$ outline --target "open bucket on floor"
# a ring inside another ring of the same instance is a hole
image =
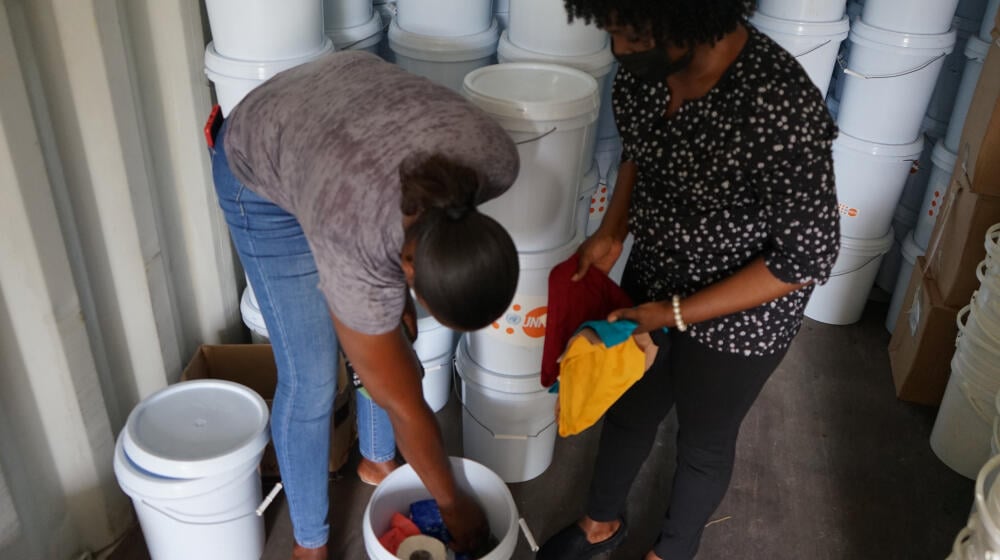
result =
[[[500,543],[480,560],[508,560],[512,558],[517,544],[519,517],[517,507],[509,490],[503,480],[488,468],[470,459],[451,457],[451,467],[458,487],[476,500],[484,511],[492,533]],[[368,557],[372,560],[398,560],[377,539],[389,529],[392,516],[397,513],[407,516],[412,503],[432,497],[411,465],[404,465],[388,475],[374,491],[365,509],[362,528],[365,547]]]

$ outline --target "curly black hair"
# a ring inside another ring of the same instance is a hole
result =
[[[755,5],[755,0],[564,0],[570,21],[578,18],[603,28],[609,25],[630,26],[640,31],[648,29],[657,43],[672,43],[682,47],[691,47],[697,44],[714,43],[733,30],[751,14]]]

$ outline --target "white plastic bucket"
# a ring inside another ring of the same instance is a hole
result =
[[[416,303],[418,336],[413,345],[414,350],[423,367],[424,375],[422,382],[424,397],[430,408],[436,412],[443,408],[447,402],[450,394],[452,371],[452,362],[457,339],[456,333],[439,322],[418,303]]]
[[[939,34],[949,31],[959,0],[866,0],[862,13],[862,20],[868,25],[890,31],[913,34]]]
[[[818,22],[796,21],[774,17],[757,12],[750,18],[750,22],[796,58],[824,97],[828,90],[841,43],[848,35],[850,28],[850,21],[845,15],[835,21]]]
[[[590,169],[584,176],[581,181],[580,192],[577,203],[577,210],[575,231],[577,235],[586,232],[590,218],[591,210],[593,201],[602,187],[600,183],[600,175],[598,165],[596,159],[594,159]]]
[[[267,328],[260,309],[259,308],[251,286],[247,284],[240,301],[240,305],[241,315],[244,323],[251,332],[251,338],[253,343],[269,343],[269,336]]]
[[[804,22],[828,22],[839,21],[845,15],[847,0],[758,0],[757,10],[759,14],[764,14],[771,17]]]
[[[520,160],[519,174],[511,188],[500,196],[480,206],[480,210],[502,224],[510,234],[519,252],[548,251],[562,246],[573,238],[580,181],[593,159],[599,102],[598,84],[590,74],[568,67],[536,63],[509,63],[490,66],[472,72],[465,77],[463,92],[470,101],[492,116],[512,137],[516,143]]]
[[[499,33],[495,20],[487,30],[477,34],[452,37],[423,35],[407,31],[398,26],[398,16],[389,27],[389,44],[396,64],[412,73],[426,77],[455,91],[462,91],[463,78],[472,71],[492,63],[495,54]]]
[[[380,13],[376,11],[372,11],[367,20],[358,25],[347,27],[332,28],[328,26],[325,31],[338,51],[351,50],[362,50],[379,55],[379,45],[382,40],[382,33],[383,25]]]
[[[280,2],[269,0],[206,0],[205,5],[211,29],[212,41],[218,54],[228,58],[245,61],[275,61],[306,57],[323,48],[325,38],[323,32],[324,19],[323,0],[287,0]]]
[[[459,344],[456,357],[456,369],[462,381],[461,399],[463,406],[463,445],[464,455],[488,467],[509,484],[533,479],[543,473],[551,463],[557,433],[555,407],[558,396],[541,385],[539,372],[531,376],[509,376],[483,368],[469,357],[464,339]]]
[[[596,143],[595,154],[600,170],[602,182],[607,182],[612,168],[616,172],[620,161],[622,150],[621,138],[616,136],[611,138],[599,138]],[[612,181],[609,186],[614,186]]]
[[[268,439],[268,410],[265,402],[257,393],[239,384],[218,380],[198,380],[173,385],[150,396],[133,409],[116,443],[114,469],[119,486],[133,500],[151,560],[241,560],[261,557],[264,543],[264,519],[255,513],[262,500],[258,466]]]
[[[922,248],[926,249],[937,218],[941,210],[944,200],[957,159],[957,155],[946,148],[943,142],[939,140],[935,146],[931,156],[933,167],[930,173],[914,234],[915,241]]]
[[[858,239],[845,236],[841,236],[841,248],[830,278],[826,284],[816,287],[805,309],[805,315],[810,318],[827,324],[842,325],[855,323],[860,319],[883,255],[887,252],[893,242],[893,233],[891,229],[888,233],[878,239]]]
[[[323,12],[326,30],[348,28],[360,26],[371,20],[373,12],[373,2],[366,0],[323,0]]]
[[[378,53],[384,60],[392,62],[394,59],[392,52],[389,46],[387,30],[394,18],[395,3],[390,3],[374,4],[374,11],[379,14],[382,25],[382,32],[380,35],[380,41],[378,47]]]
[[[841,235],[858,239],[880,238],[890,229],[896,207],[914,162],[919,158],[923,144],[923,139],[903,145],[884,144],[862,140],[842,132],[833,143],[833,155],[837,194],[841,215]]]
[[[990,48],[990,42],[984,41],[977,37],[969,37],[964,53],[967,59],[955,99],[954,107],[945,137],[945,146],[952,152],[958,152],[963,128],[979,78],[981,74],[986,56]]]
[[[906,144],[914,141],[917,137],[945,56],[952,51],[955,41],[955,31],[932,35],[915,35],[882,30],[860,21],[855,21],[850,32],[850,50],[838,121],[839,128],[845,133],[861,139],[889,144]]]
[[[518,518],[517,507],[507,486],[497,475],[486,467],[469,459],[451,457],[451,469],[459,488],[473,497],[484,511],[492,533],[500,542],[492,551],[481,560],[508,560],[512,557],[517,544]],[[390,553],[379,542],[377,538],[389,529],[392,516],[397,513],[407,515],[413,502],[432,498],[417,474],[410,465],[404,465],[391,473],[380,483],[373,493],[365,509],[362,531],[367,556],[373,560],[397,560],[396,556]]]
[[[893,245],[883,258],[875,283],[880,288],[890,294],[894,292],[901,264],[903,260],[902,251],[902,246],[907,237],[911,234],[916,223],[916,212],[899,204],[896,209],[892,224],[894,235]]]
[[[613,55],[609,46],[593,54],[577,56],[560,56],[538,53],[516,46],[509,39],[507,31],[501,33],[497,51],[498,63],[523,62],[536,62],[568,66],[588,73],[597,80],[601,93],[600,108],[596,135],[598,139],[617,138],[618,133],[614,118],[611,95],[613,82],[617,66]]]
[[[923,146],[919,159],[911,168],[899,201],[899,205],[911,210],[915,217],[921,206],[926,188],[933,165],[931,155],[937,140],[930,135],[925,133]]]
[[[548,275],[554,267],[568,258],[575,252],[583,239],[582,234],[563,246],[553,250],[535,253],[519,253],[520,273],[515,295],[510,306],[498,320],[488,327],[465,334],[467,350],[471,359],[484,368],[505,375],[536,376],[540,371],[547,315],[548,293]]]
[[[602,183],[597,190],[591,200],[588,212],[588,222],[585,232],[588,237],[597,231],[605,215],[610,204],[614,188],[614,183],[617,179],[617,165],[609,173],[606,183]]]
[[[592,54],[604,49],[609,43],[608,34],[592,23],[588,25],[578,18],[569,24],[563,0],[510,0],[510,18],[508,30],[510,41],[521,48],[549,55],[572,56]]]
[[[970,372],[964,371],[957,360],[953,358],[951,374],[930,437],[930,445],[936,456],[953,470],[971,479],[975,478],[977,473],[989,458],[993,424],[996,414],[994,402],[996,390],[990,391],[969,379]]]
[[[899,267],[896,281],[894,286],[885,324],[887,331],[893,333],[903,302],[915,265],[917,257],[923,255],[925,251],[915,243],[912,231],[904,240],[901,252],[902,261]]]
[[[251,91],[281,71],[315,60],[334,51],[333,43],[324,37],[325,42],[319,50],[298,58],[292,58],[275,61],[245,61],[228,58],[218,53],[213,42],[207,45],[205,53],[205,74],[214,84],[217,98],[224,116],[228,116],[232,109]]]
[[[984,41],[988,42],[992,42],[992,31],[994,27],[997,16],[998,10],[1000,10],[1000,0],[989,0],[979,31],[979,38]]]
[[[940,120],[946,123],[951,117],[962,74],[966,63],[966,57],[964,53],[968,38],[974,35],[978,31],[979,21],[956,17],[953,21],[953,27],[956,32],[956,42],[953,51],[946,56],[927,110],[927,115]]]
[[[491,0],[397,0],[396,21],[402,29],[412,33],[442,37],[455,37],[479,34],[489,29],[493,20],[493,8]]]
[[[1000,514],[996,513],[995,503],[1000,486],[995,481],[1000,472],[1000,457],[995,457],[986,462],[976,477],[974,511],[970,524],[974,527],[973,535],[974,549],[980,554],[971,558],[984,558],[986,554],[1000,549]]]

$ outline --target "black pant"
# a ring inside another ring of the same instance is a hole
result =
[[[670,560],[695,557],[704,526],[725,495],[730,481],[735,457],[735,445],[741,423],[767,380],[784,356],[784,352],[764,357],[750,357],[720,352],[703,345],[684,333],[658,331],[652,336],[660,348],[655,361],[645,375],[606,413],[588,505],[588,515],[596,521],[612,521],[623,515],[630,486],[650,451],[659,425],[673,406],[677,406],[678,419],[677,464],[669,507],[655,551],[661,557]]]

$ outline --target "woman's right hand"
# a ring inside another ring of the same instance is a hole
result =
[[[476,501],[465,492],[459,491],[457,498],[453,504],[448,507],[439,506],[443,521],[452,539],[451,547],[457,552],[472,554],[479,556],[488,551],[481,550],[488,545],[491,532],[484,512]]]
[[[622,253],[623,243],[610,235],[599,230],[589,238],[578,248],[578,270],[570,279],[575,282],[582,279],[591,266],[595,266],[607,275]]]

